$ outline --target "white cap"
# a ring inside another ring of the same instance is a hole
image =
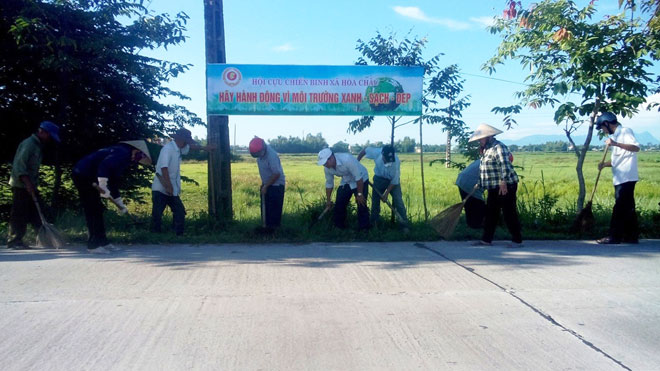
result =
[[[323,166],[332,155],[333,153],[331,149],[329,148],[324,148],[319,152],[318,157],[318,165],[319,165]]]

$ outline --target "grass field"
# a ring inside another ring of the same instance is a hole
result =
[[[181,197],[188,213],[186,220],[186,236],[176,238],[170,228],[163,234],[148,233],[148,223],[141,226],[130,226],[127,218],[116,215],[113,208],[105,215],[110,239],[124,243],[143,243],[176,242],[197,243],[252,241],[345,241],[356,240],[387,241],[407,239],[416,240],[431,240],[439,238],[425,222],[419,154],[401,154],[402,168],[401,183],[409,217],[413,225],[411,234],[405,237],[390,222],[390,212],[385,205],[381,215],[387,222],[366,234],[357,232],[352,229],[340,232],[332,228],[329,217],[310,228],[311,221],[319,214],[324,205],[325,194],[323,168],[315,164],[316,155],[281,155],[287,183],[282,229],[272,236],[261,236],[253,232],[260,223],[260,200],[258,192],[260,181],[255,160],[246,155],[241,162],[232,163],[232,189],[234,221],[226,224],[220,224],[207,216],[207,164],[203,162],[187,162],[182,165],[182,174],[197,181],[199,185],[184,183]],[[577,180],[575,173],[575,156],[569,153],[516,153],[514,165],[521,179],[518,192],[519,210],[523,227],[523,236],[527,239],[548,239],[595,238],[606,233],[614,200],[610,169],[604,169],[594,201],[594,211],[598,228],[591,234],[582,237],[570,234],[567,230],[576,214]],[[640,180],[636,188],[636,200],[643,237],[660,237],[660,152],[644,152],[639,155]],[[425,169],[426,196],[429,218],[461,199],[454,183],[459,170],[445,168],[441,163],[429,164],[432,160],[444,158],[444,153],[425,154]],[[85,241],[84,222],[78,214],[67,213],[56,222],[75,241]],[[590,152],[584,166],[588,196],[593,186],[602,153]],[[478,239],[481,231],[468,229],[461,220],[452,239]],[[145,204],[131,204],[128,208],[143,221],[148,222],[152,206],[149,202]],[[503,228],[499,228],[495,238],[508,239],[508,232]],[[364,158],[364,164],[373,176],[373,161]],[[171,216],[167,210],[163,226],[169,227]],[[348,225],[356,225],[354,209]],[[150,201],[150,190],[144,189],[146,199]]]

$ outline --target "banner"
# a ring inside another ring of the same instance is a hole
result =
[[[368,116],[378,115],[399,116],[420,116],[422,109],[423,67],[383,66],[324,66],[207,64],[207,114],[212,115],[345,115]]]

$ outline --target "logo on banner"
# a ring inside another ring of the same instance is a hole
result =
[[[233,87],[239,84],[242,78],[241,72],[236,68],[234,67],[229,67],[224,70],[222,74],[222,78],[226,85]]]

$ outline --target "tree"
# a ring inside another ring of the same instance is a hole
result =
[[[424,109],[423,120],[431,124],[439,123],[443,124],[443,129],[452,133],[456,131],[458,135],[465,128],[464,124],[460,119],[462,110],[468,106],[469,97],[458,97],[462,91],[462,81],[459,76],[458,66],[452,65],[442,69],[439,65],[442,54],[438,54],[429,60],[424,60],[422,55],[427,43],[427,38],[419,39],[415,37],[412,41],[407,37],[401,41],[397,40],[395,33],[385,37],[378,31],[375,37],[368,41],[359,40],[356,49],[362,54],[355,64],[360,65],[373,64],[377,65],[418,66],[424,67],[424,77],[425,83],[422,102]],[[354,133],[360,132],[371,126],[375,116],[365,116],[349,123],[348,131]],[[414,122],[418,122],[418,119],[399,124],[401,117],[392,116],[387,118],[390,122],[391,136],[390,144],[395,144],[394,133],[396,128]],[[453,103],[441,108],[437,106],[443,98],[448,101],[453,99]]]
[[[60,125],[63,142],[56,160],[53,200],[57,201],[62,175],[70,171],[71,165],[84,155],[98,148],[116,143],[121,140],[159,137],[184,125],[199,125],[203,122],[181,105],[161,103],[165,97],[188,98],[166,87],[166,82],[187,70],[189,66],[140,55],[142,50],[175,45],[185,41],[184,33],[187,16],[184,12],[172,17],[166,14],[152,14],[137,0],[3,0],[0,4],[0,115],[5,123],[0,134],[0,139],[5,144],[0,151],[2,162],[10,160],[18,143],[36,129],[39,122],[45,119],[51,119]],[[130,172],[126,179],[126,186],[134,190],[149,183],[151,172],[143,168],[137,172]]]
[[[621,116],[629,116],[637,112],[639,106],[643,103],[652,84],[649,55],[652,51],[649,33],[642,28],[643,22],[638,18],[629,17],[623,12],[597,21],[593,20],[596,9],[593,1],[581,9],[569,0],[541,1],[524,10],[520,2],[508,0],[508,8],[490,29],[491,33],[502,34],[503,39],[495,56],[482,67],[492,74],[496,71],[496,66],[507,60],[517,60],[526,70],[531,71],[527,77],[528,87],[515,95],[520,99],[520,103],[509,107],[494,107],[493,112],[506,114],[505,125],[510,126],[515,123],[511,115],[520,112],[523,106],[534,108],[548,106],[554,109],[554,120],[557,125],[563,125],[563,130],[574,149],[577,160],[576,170],[579,186],[577,209],[582,210],[585,194],[585,184],[582,168],[593,134],[595,119],[600,112],[610,111]],[[576,146],[571,136],[585,121],[588,126],[588,133],[583,146]]]
[[[338,143],[333,144],[331,148],[333,152],[337,153],[342,152],[349,152],[349,144],[342,141],[336,142]]]

